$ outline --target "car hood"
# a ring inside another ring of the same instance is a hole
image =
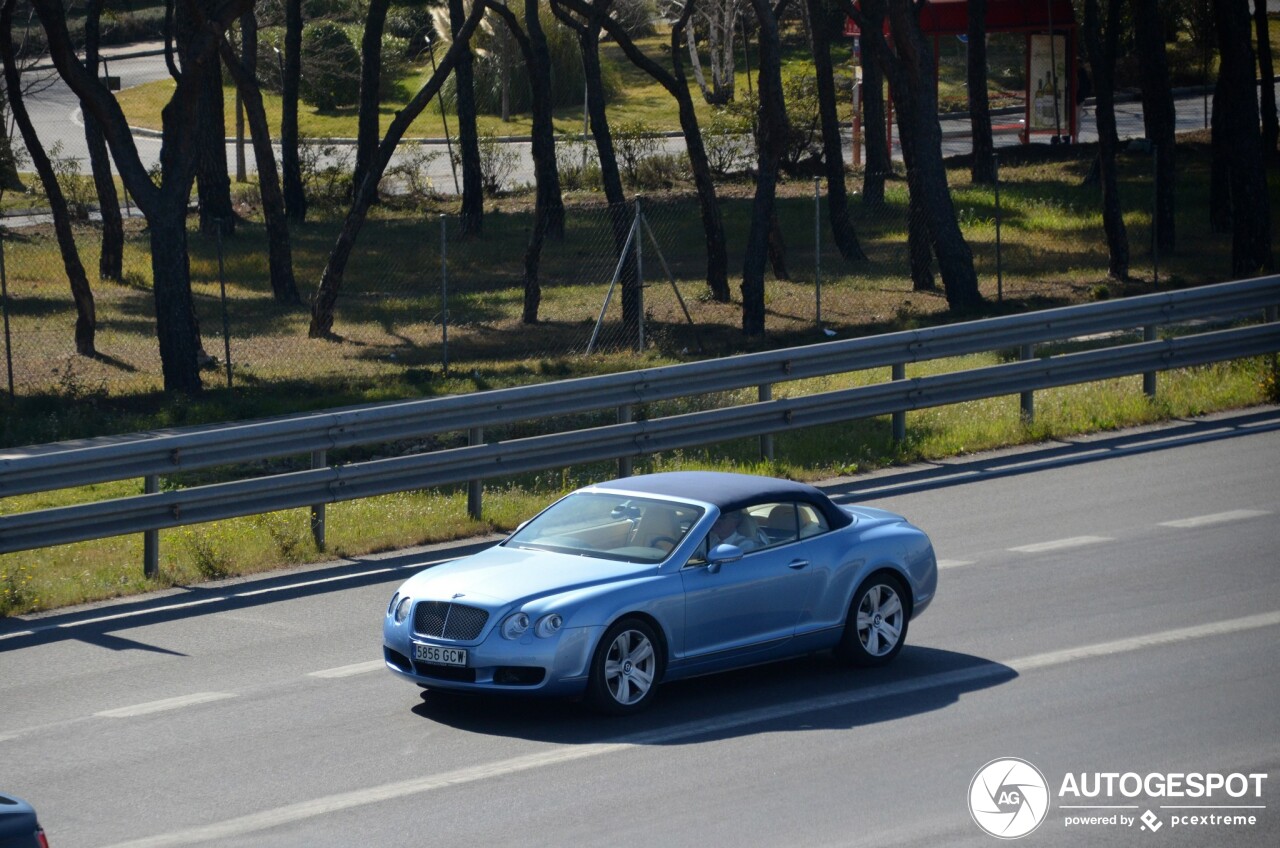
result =
[[[500,606],[545,595],[566,593],[607,583],[620,582],[657,573],[658,565],[651,563],[632,563],[544,551],[503,547],[499,545],[475,555],[429,568],[406,581],[399,592],[420,599],[451,600],[485,606]]]

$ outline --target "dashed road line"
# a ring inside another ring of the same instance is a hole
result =
[[[130,718],[160,712],[173,710],[238,697],[232,693],[212,692],[201,692],[186,695],[97,712],[95,716],[109,718]]]
[[[1115,541],[1113,537],[1089,536],[1078,536],[1039,543],[1009,548],[1009,551],[1020,553],[1040,553],[1051,552]]]
[[[1173,528],[1195,528],[1271,515],[1268,511],[1241,509],[1193,517],[1160,523],[1159,526]]]
[[[385,662],[381,659],[310,672],[307,676],[325,679],[338,679],[372,672],[385,667]]]

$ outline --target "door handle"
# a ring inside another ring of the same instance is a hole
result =
[[[788,565],[789,568],[796,570],[802,569],[806,567],[810,564],[808,560],[799,559],[791,561]]]

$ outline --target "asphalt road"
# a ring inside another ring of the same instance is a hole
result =
[[[972,820],[967,800],[974,773],[994,758],[1019,757],[1036,765],[1048,781],[1052,807],[1025,845],[1280,845],[1280,668],[1275,661],[1280,615],[1276,522],[1280,512],[1280,409],[1268,409],[841,480],[830,488],[841,497],[902,511],[931,533],[943,563],[937,601],[910,629],[907,648],[888,669],[850,673],[821,655],[665,686],[653,710],[632,721],[597,718],[575,704],[426,696],[383,671],[379,657],[381,615],[396,584],[422,562],[437,561],[474,546],[426,549],[21,620],[0,620],[0,786],[34,802],[56,848],[91,846],[640,845],[653,846],[996,845]],[[1260,797],[1061,797],[1064,777],[1108,773],[1262,773]],[[1069,815],[1140,816],[1149,810],[1160,829],[1118,824],[1067,825]],[[1256,824],[1225,827],[1173,821],[1190,816],[1253,815]],[[1083,811],[1065,805],[1124,807]]]

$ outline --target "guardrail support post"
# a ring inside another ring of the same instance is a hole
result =
[[[629,456],[625,456],[618,459],[618,474],[620,478],[630,477],[633,473],[633,459]],[[631,423],[633,419],[633,407],[629,404],[617,407],[617,423],[622,424]]]
[[[468,484],[467,508],[469,517],[477,521],[482,520],[482,480],[470,480]],[[483,428],[476,427],[469,430],[468,437],[468,444],[472,446],[482,444],[484,440]]]
[[[317,550],[323,552],[326,548],[326,506],[323,502],[310,506],[310,527],[314,542]],[[311,469],[324,468],[327,464],[327,451],[320,450],[311,452]]]
[[[895,442],[900,444],[905,441],[906,435],[906,415],[905,411],[899,411],[892,414],[892,437]],[[892,380],[905,380],[905,363],[895,363],[891,366],[892,370],[891,375]]]
[[[144,532],[144,578],[154,578],[158,576],[159,568],[159,533],[156,529]],[[144,494],[154,494],[159,492],[159,475],[147,475],[144,479]]]
[[[1157,373],[1153,371],[1143,373],[1143,392],[1149,398],[1155,398],[1157,387]],[[1152,325],[1143,326],[1143,341],[1148,342],[1155,341],[1157,337],[1156,332],[1156,327]]]
[[[1034,392],[1030,391],[1025,391],[1020,394],[1020,410],[1022,418],[1025,422],[1030,422],[1034,420]],[[1020,357],[1021,360],[1026,361],[1035,358],[1034,344],[1026,344],[1021,346]]]
[[[774,449],[774,437],[771,433],[760,436],[760,454],[762,459],[772,462],[775,454]],[[758,398],[759,402],[766,402],[773,400],[772,391],[772,384],[761,384],[758,388]]]

